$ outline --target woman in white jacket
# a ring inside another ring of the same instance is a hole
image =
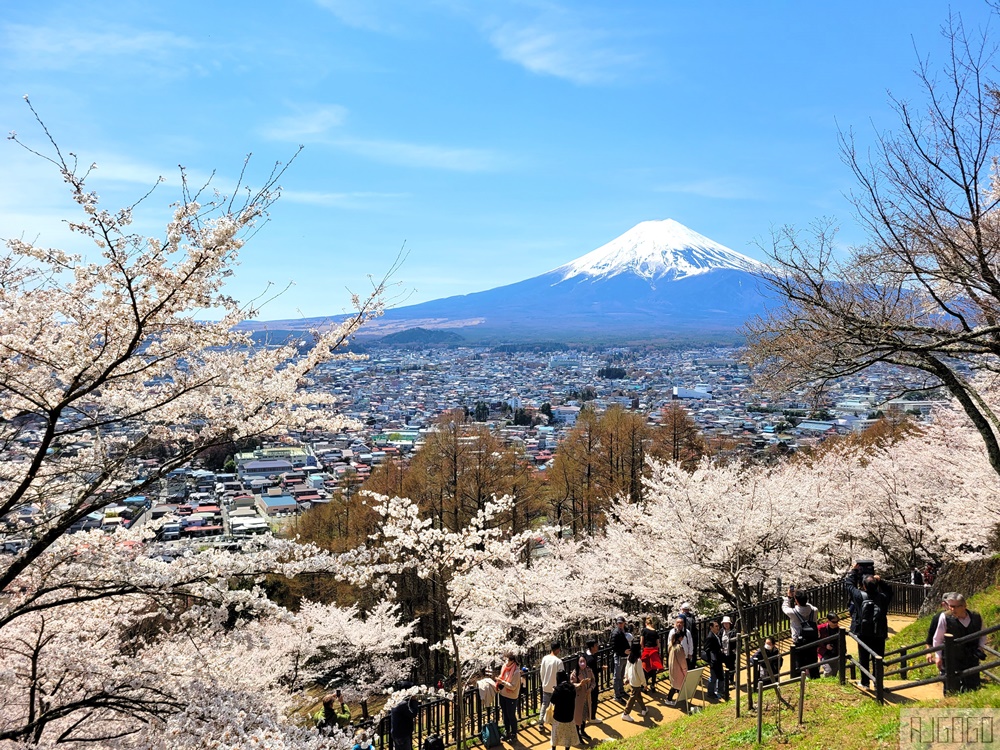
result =
[[[636,707],[640,710],[641,716],[645,717],[648,712],[643,700],[642,691],[646,684],[645,674],[641,660],[642,647],[638,641],[634,641],[630,648],[625,673],[626,678],[632,689],[622,717],[623,721],[634,721],[630,715],[632,709]]]

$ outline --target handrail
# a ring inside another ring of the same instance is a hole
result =
[[[970,676],[977,673],[1000,666],[1000,659],[986,664],[981,664],[974,667],[963,670],[957,673],[960,677]]]
[[[792,650],[814,650],[816,647],[839,640],[839,635],[835,633],[834,635],[827,636],[821,639],[800,644],[792,644]]]
[[[858,637],[854,632],[848,631],[848,635],[861,647],[868,651],[870,655],[881,660],[883,659],[883,656],[874,651],[874,650]]]
[[[953,639],[955,644],[959,645],[992,633],[995,632],[1000,631],[1000,623],[989,628],[985,628],[973,633]]]
[[[892,659],[887,659],[883,658],[883,662],[884,666],[888,666],[900,663],[904,661],[908,661],[940,651],[944,647],[940,646],[934,647],[932,646],[916,652],[910,653],[908,652]],[[913,645],[916,646],[921,645],[925,642],[920,642]],[[897,649],[890,653],[898,653]]]

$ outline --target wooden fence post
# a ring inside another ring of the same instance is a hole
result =
[[[759,745],[762,741],[763,711],[763,688],[764,690],[763,680],[761,680],[758,685],[757,696],[757,742]]]
[[[876,699],[879,704],[884,704],[884,680],[883,675],[884,671],[883,660],[883,656],[873,655],[871,661],[875,685],[875,695]]]
[[[838,662],[839,682],[842,686],[846,684],[847,659],[848,658],[847,649],[847,631],[838,628],[839,637],[838,646]]]
[[[738,635],[737,640],[735,671],[734,677],[735,681],[736,714],[737,720],[741,715],[741,682],[740,678],[742,670],[742,664],[740,663],[742,658],[742,645],[743,635]]]
[[[960,680],[959,671],[957,668],[957,648],[954,643],[954,635],[950,633],[946,633],[944,638],[943,651],[943,661],[945,670],[944,689],[945,694],[956,693],[960,691]]]
[[[800,675],[798,717],[798,723],[800,726],[804,724],[804,705],[806,678],[807,674],[806,671],[802,671]]]

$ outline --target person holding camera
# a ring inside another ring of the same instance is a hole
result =
[[[789,617],[791,633],[794,647],[791,652],[791,677],[798,677],[801,671],[808,669],[810,678],[819,678],[819,669],[814,666],[816,661],[816,649],[808,647],[818,640],[818,609],[808,602],[806,591],[798,590],[793,586],[789,586],[788,593],[782,603],[782,611]]]
[[[932,645],[938,647],[943,645],[946,633],[950,633],[953,637],[958,638],[978,632],[983,629],[982,617],[979,613],[968,609],[965,597],[959,593],[950,593],[946,602],[948,609],[946,614],[939,618]],[[986,634],[960,644],[955,649],[957,663],[954,668],[961,671],[976,668],[985,657],[987,641]],[[972,674],[961,676],[959,685],[960,693],[978,689],[981,685],[981,672],[976,672]],[[943,651],[938,651],[935,656],[940,670],[942,667]]]
[[[345,728],[350,724],[351,718],[351,714],[344,701],[340,690],[338,689],[332,694],[326,694],[323,699],[323,724],[327,727],[334,727]]]
[[[893,597],[893,590],[877,575],[862,575],[860,587],[856,582],[861,572],[858,564],[845,580],[845,587],[851,599],[852,611],[852,621],[850,631],[875,654],[884,655],[885,645],[888,634],[887,616],[889,605]],[[868,649],[859,646],[859,662],[862,669],[860,683],[863,688],[869,687],[870,680],[865,671],[871,672],[871,655]]]

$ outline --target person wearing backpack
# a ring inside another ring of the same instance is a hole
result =
[[[889,605],[893,597],[893,592],[890,586],[877,575],[867,575],[862,578],[860,586],[855,583],[856,578],[849,574],[845,581],[845,587],[851,599],[854,613],[849,631],[878,655],[884,655],[885,645],[888,634],[887,616]],[[867,649],[859,647],[859,663],[862,669],[871,672],[871,655]],[[869,687],[870,680],[863,670],[860,681],[862,688]]]
[[[798,677],[801,671],[808,669],[810,678],[819,678],[819,669],[815,666],[816,658],[816,648],[809,646],[818,640],[818,609],[809,603],[807,593],[790,586],[787,596],[783,599],[782,610],[789,617],[792,639],[794,647],[791,652],[791,677]]]

